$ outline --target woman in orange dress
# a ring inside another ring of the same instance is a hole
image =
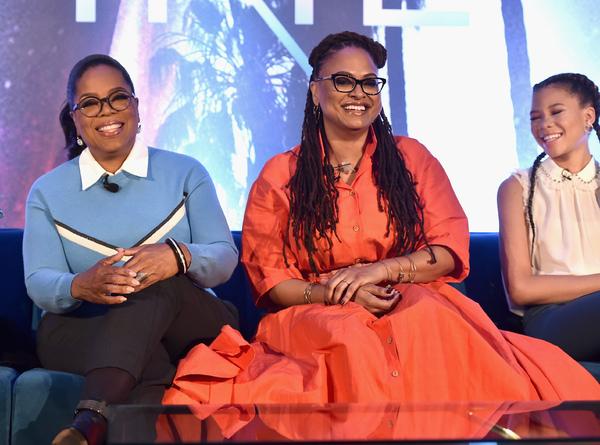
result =
[[[416,139],[394,136],[382,109],[380,94],[386,80],[377,76],[386,61],[386,49],[370,38],[348,31],[326,37],[312,52],[309,59],[313,71],[307,96],[301,143],[292,150],[275,156],[266,164],[250,193],[243,228],[242,258],[257,305],[272,309],[260,322],[253,343],[247,343],[236,330],[226,327],[211,346],[199,345],[180,363],[177,375],[162,403],[258,403],[399,402],[599,399],[600,386],[587,371],[552,344],[512,333],[499,331],[478,305],[447,284],[467,277],[469,231],[465,215],[439,162]]]

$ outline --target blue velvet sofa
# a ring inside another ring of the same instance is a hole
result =
[[[71,420],[73,409],[80,398],[83,385],[83,377],[66,373],[44,370],[36,360],[34,350],[34,335],[40,312],[27,296],[24,284],[22,258],[22,229],[0,229],[0,273],[2,277],[0,319],[0,445],[49,443],[59,429]],[[499,328],[519,332],[521,328],[521,319],[509,311],[505,301],[500,272],[497,233],[471,233],[471,274],[465,281],[456,285],[458,289],[478,302]],[[254,306],[243,270],[239,264],[231,279],[214,290],[222,298],[231,301],[237,306],[240,316],[240,330],[246,339],[250,339],[263,312]],[[591,372],[600,375],[600,364],[584,364]],[[239,249],[241,241],[241,233],[234,231],[233,236]]]
[[[73,407],[77,405],[83,389],[83,376],[42,369],[35,356],[35,330],[41,313],[28,297],[25,289],[22,259],[22,229],[0,229],[0,273],[3,285],[0,289],[0,373],[0,445],[42,444],[49,443],[58,431],[72,419]],[[240,330],[246,339],[250,339],[263,312],[254,306],[249,287],[242,269],[239,264],[231,279],[226,283],[214,289],[220,297],[233,302],[238,309],[240,317]],[[239,249],[241,244],[241,232],[233,232],[234,240]]]

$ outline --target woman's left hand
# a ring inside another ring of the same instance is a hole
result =
[[[173,276],[178,272],[177,262],[172,249],[165,243],[156,243],[132,248],[128,249],[124,249],[124,255],[132,257],[125,263],[125,267],[133,270],[137,273],[144,272],[147,274],[146,278],[136,287],[136,291],[141,290],[159,281],[164,280]]]
[[[352,300],[361,305],[375,316],[380,317],[388,313],[396,307],[402,298],[402,297],[399,291],[393,288],[385,288],[372,284],[368,284],[359,288]],[[342,305],[346,304],[350,300],[344,297],[341,302]]]
[[[354,298],[358,289],[367,284],[377,284],[389,278],[387,269],[381,262],[359,265],[337,270],[331,278],[327,279],[325,285],[324,304],[339,304],[343,297],[345,301],[349,301]]]

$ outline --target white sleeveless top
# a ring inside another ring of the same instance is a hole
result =
[[[581,172],[572,174],[558,166],[552,159],[546,158],[537,170],[532,210],[536,236],[532,260],[533,275],[586,275],[600,272],[600,182],[597,163],[593,157]],[[531,168],[518,170],[513,174],[520,182],[523,188],[523,203],[528,233],[528,246],[531,254],[532,234],[528,216],[529,180]],[[513,304],[507,296],[508,303],[511,311],[523,315],[523,308]]]

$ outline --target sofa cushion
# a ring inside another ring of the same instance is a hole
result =
[[[0,330],[0,366],[13,368],[21,372],[39,365],[35,352],[34,333],[32,326],[33,304],[28,296],[25,288],[22,253],[23,229],[1,229],[0,234],[0,271],[2,271],[2,286],[0,290]]]
[[[13,387],[13,407],[12,430],[11,435],[13,444],[35,444],[50,443],[59,430],[70,423],[73,417],[74,407],[78,404],[83,391],[84,377],[62,372],[36,368],[25,372],[18,377]]]
[[[471,232],[470,237],[470,264],[471,270],[469,276],[461,283],[455,286],[460,291],[479,304],[486,313],[500,329],[522,333],[522,321],[521,317],[511,312],[508,307],[503,285],[499,255],[498,232]]]
[[[14,369],[7,367],[0,367],[0,445],[8,445],[10,442],[10,430],[11,414],[12,394],[12,390],[14,383],[18,376],[18,372]]]
[[[600,363],[598,362],[588,362],[580,361],[579,363],[591,374],[600,382]]]
[[[0,234],[0,271],[2,271],[2,286],[0,290],[0,300],[2,304],[0,308],[0,322],[3,330],[10,330],[13,339],[27,339],[32,337],[32,303],[27,294],[25,286],[22,253],[23,229],[1,229]]]

